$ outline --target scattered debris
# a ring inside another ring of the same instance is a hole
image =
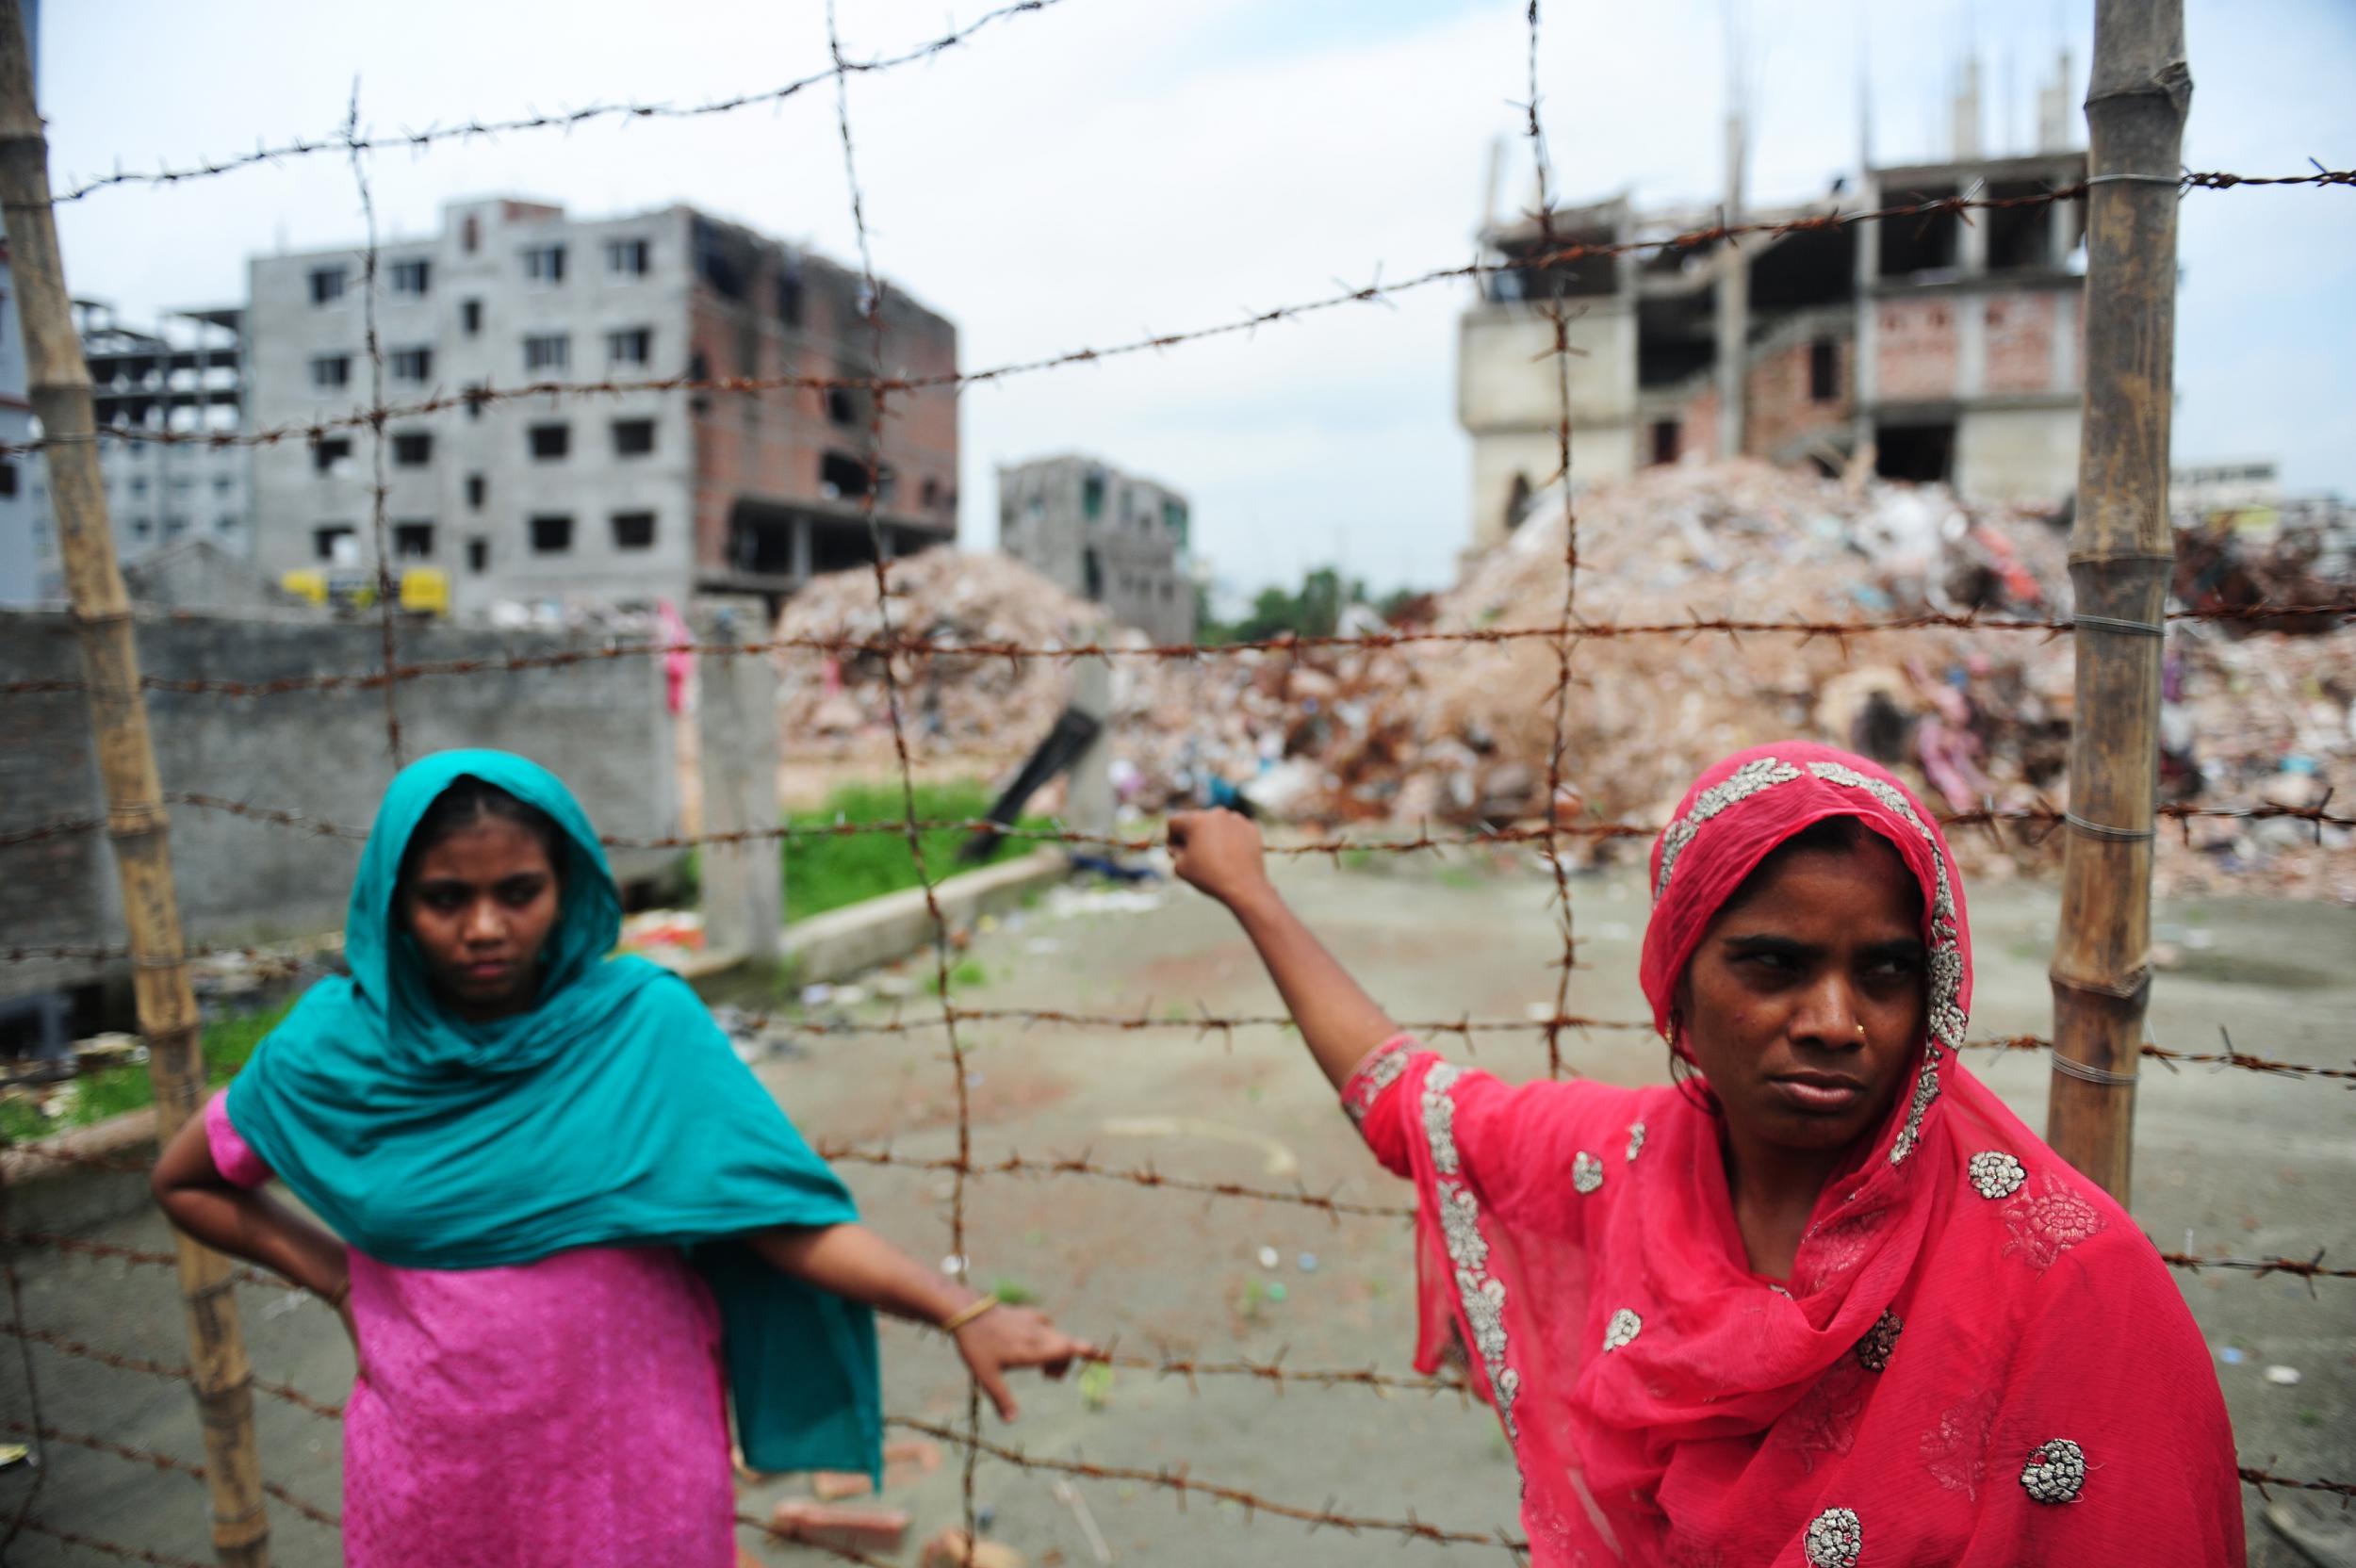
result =
[[[1094,1560],[1101,1565],[1114,1562],[1113,1554],[1084,1497],[1069,1479],[1059,1477],[1051,1483],[1052,1494],[1072,1511],[1083,1533]]]
[[[810,1482],[813,1496],[823,1502],[835,1502],[870,1494],[875,1488],[867,1474],[821,1470],[811,1474]]]
[[[856,1507],[794,1498],[778,1502],[771,1517],[771,1528],[789,1539],[842,1546],[862,1551],[893,1550],[901,1544],[910,1525],[910,1515],[904,1511],[875,1506]]]
[[[971,1540],[963,1530],[952,1527],[946,1529],[927,1542],[920,1560],[921,1568],[1024,1568],[1025,1560],[1020,1552],[1000,1543]]]
[[[2263,1374],[2266,1382],[2280,1386],[2295,1386],[2302,1382],[2302,1373],[2297,1368],[2280,1364],[2267,1365]]]

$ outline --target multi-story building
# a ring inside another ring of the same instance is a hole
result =
[[[1115,621],[1142,629],[1161,645],[1189,642],[1195,631],[1196,592],[1186,560],[1190,522],[1187,498],[1156,482],[1128,475],[1092,458],[1072,455],[1039,459],[998,469],[1000,547],[1070,592],[1103,605]]]
[[[1520,520],[1525,498],[1558,471],[1562,383],[1548,300],[1567,316],[1573,479],[1585,483],[1693,453],[1754,456],[1837,471],[1865,452],[1885,478],[1948,481],[1968,498],[2060,502],[2075,486],[2079,427],[2083,203],[2034,201],[1961,215],[1951,211],[1652,250],[1645,244],[1729,223],[1761,223],[1966,198],[2030,198],[2084,181],[2087,164],[2068,135],[2068,58],[2042,95],[2037,152],[2009,157],[1982,153],[1976,70],[1955,102],[1955,157],[1943,163],[1881,167],[1868,155],[1816,204],[1765,211],[1743,204],[1742,120],[1729,121],[1726,200],[1708,208],[1639,210],[1626,196],[1485,228],[1482,244],[1492,260],[1510,264],[1576,245],[1637,248],[1483,275],[1481,297],[1460,322],[1459,416],[1474,443],[1472,547],[1493,547]]]
[[[872,559],[864,502],[872,470],[884,548],[903,555],[955,537],[958,433],[954,385],[893,395],[871,465],[871,399],[860,389],[558,391],[393,418],[384,427],[387,535],[395,567],[443,570],[461,613],[504,599],[647,605],[716,590],[782,597],[811,575]],[[868,377],[875,361],[859,274],[683,206],[604,220],[576,220],[548,204],[493,198],[450,204],[438,237],[380,246],[377,310],[386,403],[397,407],[470,389],[712,378]],[[253,420],[262,428],[342,415],[371,400],[360,255],[346,250],[254,259],[249,323]],[[363,429],[254,450],[257,561],[269,571],[372,566],[372,439]],[[885,286],[881,365],[886,376],[947,377],[956,371],[955,326]]]

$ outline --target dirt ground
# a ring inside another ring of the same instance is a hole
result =
[[[1329,1218],[1297,1206],[1150,1192],[1125,1183],[997,1176],[971,1191],[968,1247],[977,1282],[1021,1284],[1072,1328],[1128,1352],[1406,1371],[1412,1328],[1409,1233],[1396,1218]],[[1269,1028],[1219,1037],[976,1025],[967,1027],[974,1157],[1088,1153],[1110,1165],[1395,1203],[1405,1194],[1367,1159],[1295,1037]],[[1478,1530],[1514,1525],[1515,1478],[1492,1415],[1449,1396],[1272,1387],[1244,1377],[1167,1380],[1126,1369],[1093,1390],[1027,1382],[1020,1424],[988,1433],[1044,1456],[1177,1472],[1287,1503]],[[2212,1253],[2356,1255],[2354,1102],[2332,1082],[2146,1068],[2139,1108],[2134,1212],[2163,1246]],[[1422,861],[1404,867],[1286,866],[1286,891],[1400,1017],[1519,1016],[1551,1002],[1548,883],[1525,868],[1495,873]],[[1226,917],[1186,890],[1163,886],[1145,910],[1042,905],[977,936],[967,956],[983,976],[967,1004],[1129,1014],[1274,1013],[1275,995]],[[2155,988],[2151,1030],[2163,1045],[2210,1050],[2224,1025],[2241,1048],[2293,1061],[2348,1066],[2356,910],[2285,903],[2213,901],[2163,906],[2161,934],[2182,956]],[[2221,1272],[2179,1278],[2212,1344],[2245,1462],[2298,1477],[2356,1475],[2356,1284]],[[758,1068],[810,1135],[926,1157],[955,1152],[953,1086],[936,1031],[824,1038],[773,1053]],[[1442,1548],[1323,1530],[1137,1483],[1085,1480],[1077,1491],[1121,1564],[1392,1561],[1506,1560],[1494,1547]],[[172,1282],[161,1271],[36,1255],[23,1262],[27,1321],[131,1354],[176,1362],[186,1355]],[[88,1452],[55,1448],[37,1512],[53,1522],[183,1558],[205,1554],[204,1497],[197,1484]],[[2051,1015],[2044,969],[2056,902],[2051,890],[2014,883],[1972,900],[1980,987],[1975,1036],[2044,1030]],[[33,1348],[46,1420],[194,1459],[201,1450],[184,1389]],[[1599,1016],[1640,1017],[1633,965],[1644,910],[1640,880],[1621,872],[1575,883],[1580,954],[1571,1007]],[[350,1361],[325,1309],[283,1292],[241,1290],[254,1365],[324,1397],[339,1396]],[[1094,1562],[1083,1526],[1047,1476],[985,1461],[977,1483],[996,1534],[1040,1564]],[[947,1252],[941,1177],[845,1164],[872,1222],[927,1259]],[[333,1505],[338,1481],[335,1429],[271,1399],[259,1407],[267,1474],[299,1494]],[[964,1382],[937,1338],[886,1328],[887,1407],[950,1424],[961,1417]],[[1572,1067],[1612,1083],[1659,1081],[1664,1052],[1648,1034],[1599,1034],[1567,1042]],[[2034,1126],[2042,1126],[2047,1069],[2037,1055],[1976,1054],[1970,1063]],[[957,1516],[956,1456],[942,1472],[890,1495],[917,1517],[909,1546]],[[1544,1069],[1536,1031],[1481,1037],[1476,1061],[1512,1077]],[[329,1532],[274,1508],[278,1562],[334,1562]],[[2250,1494],[2251,1561],[2276,1568],[2302,1561],[2268,1531]],[[105,1240],[160,1247],[164,1228],[152,1216],[108,1227]],[[42,1566],[95,1560],[27,1538],[9,1560]],[[923,1016],[923,995],[861,1005],[861,1017]],[[12,1513],[28,1482],[24,1466],[0,1477],[0,1519]],[[782,1480],[744,1490],[750,1509],[799,1489]],[[823,1560],[745,1537],[766,1561]],[[13,1416],[23,1378],[0,1369]],[[2296,1385],[2268,1381],[2269,1366],[2296,1368]]]

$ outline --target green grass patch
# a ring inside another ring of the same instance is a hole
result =
[[[878,832],[781,840],[781,860],[788,923],[921,885],[905,834]],[[789,826],[821,828],[840,824],[896,824],[905,821],[904,798],[897,783],[843,786],[834,792],[821,809],[790,814]],[[919,785],[915,792],[918,818],[926,821],[966,821],[985,816],[993,799],[983,783]],[[971,835],[959,829],[936,830],[922,835],[926,868],[936,882],[962,869],[957,855]],[[987,864],[1028,852],[1037,846],[1029,840],[1002,839]],[[1025,818],[1021,826],[1048,826],[1043,818]]]
[[[952,990],[968,991],[986,986],[990,980],[986,968],[976,960],[964,959],[951,969],[949,978]],[[929,995],[939,996],[941,992],[940,977],[937,972],[926,979],[925,988]]]
[[[153,1089],[146,1065],[114,1067],[74,1080],[57,1117],[48,1116],[31,1100],[12,1099],[0,1102],[0,1135],[11,1143],[95,1123],[154,1104]],[[265,1036],[293,1008],[296,998],[290,997],[270,1008],[219,1018],[204,1025],[203,1045],[208,1085],[219,1087],[244,1066]],[[44,1098],[57,1099],[58,1087],[46,1089]]]

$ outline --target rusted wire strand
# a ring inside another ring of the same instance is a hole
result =
[[[1160,836],[1096,834],[1066,828],[1004,826],[984,818],[896,820],[805,824],[660,836],[601,835],[598,842],[610,849],[661,850],[764,842],[950,832],[989,833],[1010,841],[1070,845],[1141,856],[1164,847]],[[1546,845],[1558,837],[1595,841],[1654,838],[1661,825],[1618,821],[1487,825],[1454,832],[1421,830],[1413,838],[1328,837],[1268,843],[1268,855],[1296,858],[1370,854],[1408,855],[1532,843]],[[193,792],[167,791],[164,802],[318,836],[365,841],[369,829],[306,813]],[[2356,814],[2331,810],[2329,799],[2312,806],[2286,806],[2265,801],[2219,805],[2167,804],[2156,808],[2157,818],[2187,825],[2200,820],[2287,821],[2310,824],[2317,829],[2356,827]],[[1947,828],[2057,828],[2068,821],[2064,808],[2043,804],[1935,813]],[[103,817],[74,816],[0,832],[0,848],[99,832],[107,825]],[[43,956],[113,950],[35,947],[6,950],[6,956]]]
[[[188,1367],[109,1351],[50,1331],[0,1325],[0,1331],[25,1343],[41,1345],[66,1356],[89,1361],[111,1368],[180,1382],[193,1382],[194,1375]],[[289,1384],[255,1376],[250,1381],[255,1391],[325,1419],[341,1420],[345,1408],[339,1403],[318,1400]]]
[[[1394,1519],[1348,1514],[1326,1509],[1313,1509],[1266,1498],[1240,1487],[1192,1479],[1184,1467],[1153,1469],[1091,1463],[1084,1461],[1045,1459],[913,1417],[887,1416],[887,1424],[948,1443],[970,1446],[972,1450],[1023,1469],[1158,1487],[1179,1494],[1182,1508],[1186,1496],[1201,1495],[1240,1506],[1248,1515],[1264,1513],[1350,1533],[1389,1533],[1409,1540],[1443,1544],[1487,1545],[1526,1556],[1528,1544],[1501,1529],[1483,1532],[1446,1528],[1419,1520],[1410,1511],[1405,1518]]]
[[[2324,1478],[2301,1479],[2283,1477],[2262,1468],[2244,1466],[2239,1468],[2238,1474],[2243,1482],[2258,1489],[2262,1495],[2270,1496],[2269,1488],[2273,1487],[2321,1492],[2335,1494],[2345,1498],[2356,1498],[2356,1483]]]
[[[290,439],[311,439],[381,419],[418,417],[458,407],[476,407],[526,399],[690,391],[740,395],[789,389],[864,391],[875,395],[964,388],[1239,335],[1354,304],[1378,302],[1415,289],[1523,271],[1544,272],[1579,261],[1646,253],[1707,249],[1743,238],[1833,231],[1866,222],[2051,205],[2083,198],[2086,187],[2072,184],[2047,191],[2004,197],[1952,197],[1850,213],[1834,211],[1791,220],[1708,226],[1665,238],[1561,245],[1499,263],[1477,262],[1432,269],[1396,283],[1374,283],[1201,328],[1158,333],[1101,347],[1069,351],[972,371],[913,376],[667,377],[574,383],[542,382],[509,386],[479,385],[388,408],[360,409],[332,418],[247,432],[181,432],[107,427],[87,435],[45,436],[27,442],[0,444],[0,456],[26,453],[78,440],[125,440],[221,447],[272,445]],[[2210,189],[2262,183],[2332,185],[2356,184],[2356,171],[2325,171],[2303,176],[2208,175]]]
[[[82,1433],[9,1419],[0,1422],[0,1429],[104,1454],[166,1473],[180,1474],[201,1482],[207,1477],[206,1465]],[[332,1530],[340,1527],[340,1515],[300,1497],[276,1483],[266,1480],[261,1483],[264,1494],[307,1518]]]
[[[254,682],[142,675],[142,690],[254,699],[305,692],[368,691],[392,681],[567,667],[622,659],[663,657],[684,652],[701,659],[804,653],[840,657],[927,659],[1016,662],[1124,659],[1186,662],[1348,649],[1377,651],[1429,645],[1497,645],[1565,636],[1560,625],[1395,630],[1315,636],[1283,636],[1214,645],[1186,644],[1135,645],[1096,642],[1031,645],[1009,641],[942,640],[921,634],[800,636],[714,644],[665,641],[616,643],[605,646],[415,662],[395,667],[323,672]],[[1927,610],[1866,620],[1749,619],[1691,613],[1680,619],[1621,623],[1583,618],[1566,633],[1575,643],[1619,638],[1780,635],[1837,641],[1928,629],[2068,635],[2077,627],[2072,617],[2023,617]],[[2302,602],[2168,611],[2166,621],[2239,624],[2356,615],[2356,592],[2344,591],[2329,598]],[[97,690],[81,678],[58,677],[0,681],[0,697],[82,694]]]
[[[547,130],[567,132],[599,121],[690,120],[723,115],[747,108],[775,106],[841,75],[877,73],[928,59],[959,45],[995,23],[1023,13],[1043,10],[1060,0],[1023,0],[992,9],[961,28],[893,56],[857,61],[838,60],[827,69],[775,87],[695,105],[627,102],[496,119],[362,137],[355,130],[311,139],[297,137],[244,154],[145,172],[123,170],[73,184],[52,198],[53,204],[78,201],[102,190],[130,185],[169,186],[205,179],[264,164],[280,165],[315,155],[341,150],[420,152],[442,142],[497,139],[503,136]],[[2295,177],[2293,183],[2316,183],[2312,176]],[[2235,183],[2277,183],[2252,177]]]
[[[344,137],[366,225],[366,244],[363,255],[364,341],[370,372],[370,415],[368,424],[371,459],[371,526],[375,585],[383,664],[387,677],[384,687],[384,715],[387,751],[396,771],[401,766],[401,743],[398,702],[399,683],[390,674],[399,664],[395,614],[397,595],[390,563],[387,514],[388,480],[386,473],[384,362],[377,313],[380,258],[375,207],[359,139],[359,79],[354,77]]]

